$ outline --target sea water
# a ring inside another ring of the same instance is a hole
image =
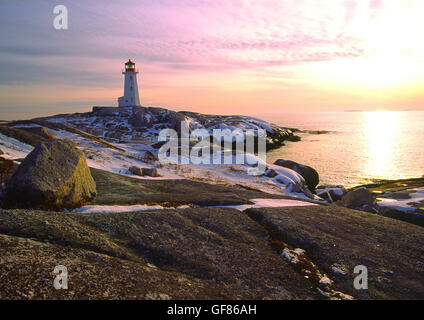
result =
[[[370,112],[293,113],[289,113],[262,117],[267,120],[284,127],[290,127],[314,131],[328,131],[328,133],[299,133],[302,139],[300,142],[287,142],[285,146],[267,153],[267,162],[271,163],[278,159],[287,159],[311,166],[319,172],[321,184],[340,184],[348,187],[372,182],[381,179],[397,179],[421,177],[424,175],[424,112],[414,111],[374,111]]]

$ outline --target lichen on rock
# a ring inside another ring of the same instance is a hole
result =
[[[9,184],[7,192],[7,201],[11,206],[20,207],[29,207],[52,208],[78,206],[92,198],[96,195],[96,184],[87,165],[83,152],[76,148],[71,142],[63,140],[54,140],[38,144],[32,152],[27,156],[11,178]]]

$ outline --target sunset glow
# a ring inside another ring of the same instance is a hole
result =
[[[136,301],[139,314],[158,314],[156,318],[253,318],[271,314],[287,314],[290,300],[302,301],[419,300],[424,298],[424,154],[423,150],[424,124],[424,0],[9,0],[0,2],[0,301],[39,300]],[[298,302],[292,311],[299,314]],[[332,308],[322,309],[332,315]]]
[[[141,69],[140,94],[141,103],[146,106],[162,106],[180,110],[185,109],[209,113],[240,113],[256,115],[260,113],[275,113],[291,111],[330,111],[387,109],[406,110],[422,110],[424,99],[424,44],[421,40],[421,32],[424,28],[424,3],[419,0],[376,0],[364,1],[342,0],[320,1],[201,1],[142,1],[128,0],[123,2],[107,1],[64,1],[69,9],[69,31],[56,31],[52,26],[53,13],[50,3],[38,1],[29,3],[22,1],[0,4],[3,37],[0,51],[2,72],[0,86],[1,104],[19,114],[31,113],[33,107],[42,108],[44,114],[78,110],[88,110],[92,104],[113,105],[122,93],[122,64],[129,58],[133,59]]]
[[[366,176],[372,175],[381,179],[389,179],[394,176],[396,176],[396,171],[397,163],[394,162],[395,157],[393,156],[396,152],[396,147],[400,142],[396,140],[401,138],[397,136],[397,133],[399,124],[398,113],[387,111],[376,111],[364,113],[366,130],[364,138],[368,143],[368,162],[363,171],[363,175]]]

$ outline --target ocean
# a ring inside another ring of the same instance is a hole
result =
[[[320,173],[320,184],[342,185],[349,187],[372,182],[379,179],[401,179],[422,177],[424,173],[424,111],[375,111],[371,112],[290,113],[261,117],[281,126],[316,131],[329,131],[325,134],[309,133],[300,133],[302,140],[298,142],[287,142],[285,146],[267,153],[267,162],[271,163],[280,158],[292,160],[315,168]]]

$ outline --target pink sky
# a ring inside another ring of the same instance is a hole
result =
[[[0,46],[0,57],[4,64],[14,70],[4,73],[0,81],[1,118],[15,117],[22,113],[31,115],[36,112],[53,113],[89,110],[91,105],[113,105],[122,93],[123,79],[120,71],[125,61],[131,57],[140,69],[140,95],[142,104],[148,106],[161,106],[210,113],[259,114],[301,111],[339,111],[355,109],[424,109],[424,43],[421,39],[421,33],[424,28],[424,0],[347,0],[225,1],[219,0],[143,1],[128,0],[124,1],[68,1],[70,27],[68,31],[56,31],[51,26],[53,17],[51,5],[44,3],[19,15],[21,23],[13,15],[6,30],[15,35]],[[23,8],[23,3],[10,5],[0,4],[3,13]]]

